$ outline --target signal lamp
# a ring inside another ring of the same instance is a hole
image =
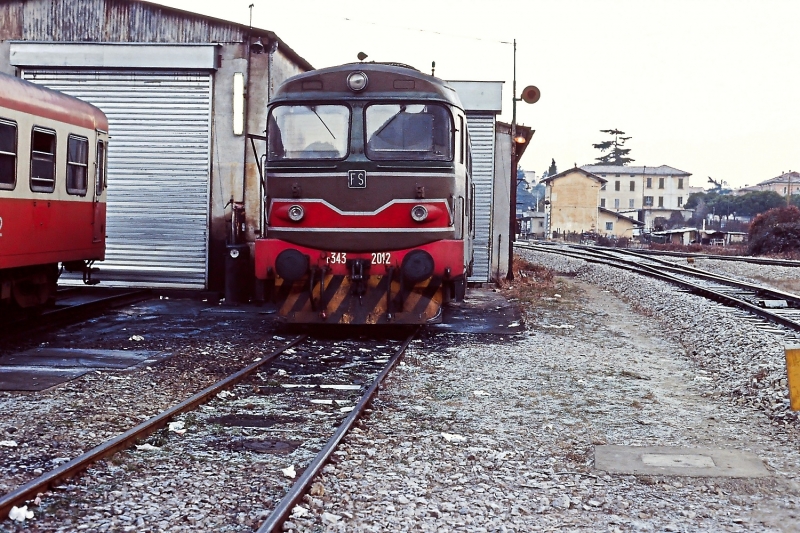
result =
[[[360,71],[356,71],[347,76],[347,85],[349,89],[355,92],[358,92],[366,88],[368,84],[368,78],[365,73]]]
[[[288,216],[291,221],[296,222],[301,221],[304,217],[304,209],[299,205],[292,205],[288,211]]]
[[[427,219],[428,215],[428,211],[426,207],[422,205],[417,205],[412,208],[411,212],[411,216],[414,221],[418,222],[422,222]]]

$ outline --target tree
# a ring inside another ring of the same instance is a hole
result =
[[[681,228],[686,225],[686,221],[683,216],[680,212],[675,211],[671,213],[669,218],[667,221],[666,226],[668,229]]]
[[[618,166],[623,166],[635,160],[627,156],[632,149],[624,148],[624,143],[632,137],[624,137],[625,132],[617,129],[609,129],[605,130],[599,130],[603,133],[614,135],[612,139],[596,144],[592,146],[605,154],[595,159],[602,164],[608,164]]]
[[[737,214],[748,216],[754,216],[774,208],[785,206],[785,200],[779,193],[772,191],[754,191],[737,197]]]
[[[716,196],[716,192],[699,192],[695,193],[691,193],[688,198],[684,206],[687,209],[692,209],[701,208],[707,204]]]
[[[551,164],[547,171],[547,175],[549,176],[553,176],[557,174],[558,173],[556,163],[554,159],[551,159]]]
[[[800,209],[794,206],[790,206],[770,210],[757,216],[750,225],[748,251],[751,255],[772,254],[787,254],[792,255],[800,252]]]

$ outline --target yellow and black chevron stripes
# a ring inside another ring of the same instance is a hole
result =
[[[440,321],[443,296],[442,279],[432,278],[412,286],[404,285],[397,279],[390,280],[389,276],[368,276],[360,284],[343,275],[326,275],[322,281],[315,279],[312,287],[308,278],[291,283],[279,278],[275,281],[275,295],[279,308],[279,315],[293,323],[362,324],[422,324]]]

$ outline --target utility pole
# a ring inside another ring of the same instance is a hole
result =
[[[511,171],[510,188],[509,239],[508,270],[506,280],[514,280],[513,269],[513,243],[515,242],[516,226],[517,171],[518,162],[517,153],[517,144],[527,142],[524,138],[518,141],[516,127],[516,105],[518,101],[524,101],[530,104],[536,103],[540,97],[540,92],[538,88],[534,86],[528,86],[523,90],[521,98],[517,98],[516,87],[516,41],[514,38],[513,43],[513,62],[512,105],[511,142]]]
[[[513,43],[513,71],[512,94],[512,113],[511,136],[511,179],[510,202],[509,240],[508,244],[509,248],[507,280],[513,280],[513,244],[516,239],[516,212],[517,180],[516,133],[516,105],[517,101],[516,86],[516,41],[514,38]]]

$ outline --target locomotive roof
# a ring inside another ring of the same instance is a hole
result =
[[[84,101],[30,82],[5,74],[0,73],[0,107],[7,108],[41,117],[59,121],[86,128],[108,131],[108,122],[104,113],[98,108]]]
[[[455,90],[439,78],[425,74],[407,65],[371,62],[367,63],[360,62],[319,69],[294,76],[286,80],[277,90],[271,102],[317,99],[371,99],[375,97],[405,99],[413,98],[436,99],[462,109],[464,108]],[[361,71],[367,75],[369,82],[363,90],[354,92],[347,88],[347,78],[350,73]]]

